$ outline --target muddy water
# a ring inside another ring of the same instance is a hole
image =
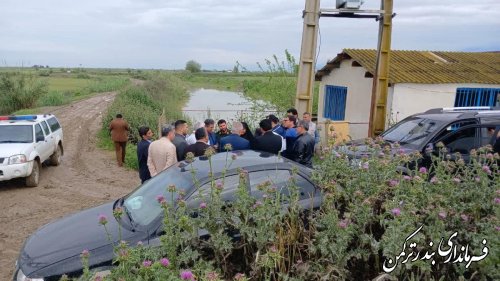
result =
[[[245,98],[242,93],[238,92],[225,91],[210,89],[198,89],[190,92],[190,98],[183,110],[184,114],[188,116],[193,121],[202,121],[207,118],[211,118],[215,120],[222,119],[229,121],[242,119],[242,115],[245,117],[244,120],[248,120],[248,118],[257,119],[273,112],[270,108],[270,106],[261,101],[257,104]],[[254,106],[258,108],[258,111],[253,110]]]

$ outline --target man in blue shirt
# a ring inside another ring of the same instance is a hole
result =
[[[231,131],[231,135],[221,138],[219,145],[219,149],[217,149],[221,152],[225,152],[227,150],[225,147],[226,144],[231,144],[232,148],[232,150],[241,150],[250,149],[250,142],[244,138],[240,137],[240,133],[243,131],[243,126],[241,122],[233,122],[232,125]]]
[[[271,121],[272,125],[272,129],[271,131],[279,135],[284,138],[285,136],[285,131],[286,131],[281,125],[278,118],[274,115],[272,114],[268,116],[268,119]]]
[[[295,157],[293,150],[294,144],[298,136],[295,126],[295,124],[296,120],[294,116],[291,115],[286,117],[283,120],[283,125],[286,130],[285,135],[286,145],[286,149],[283,153],[283,156],[289,159],[293,160]]]
[[[137,154],[139,170],[139,174],[142,184],[146,181],[151,178],[151,176],[147,164],[148,153],[149,147],[153,133],[148,126],[144,126],[139,128],[139,134],[142,140],[138,144],[137,150]]]
[[[217,138],[215,132],[214,133],[215,121],[212,119],[206,119],[204,123],[205,123],[205,127],[208,135],[208,145],[212,146],[215,148],[217,148]]]

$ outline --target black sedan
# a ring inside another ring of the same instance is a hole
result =
[[[113,255],[113,245],[118,242],[118,223],[122,229],[122,240],[126,240],[130,246],[141,242],[145,245],[158,245],[162,229],[163,210],[157,200],[157,195],[163,195],[166,200],[174,200],[174,205],[181,189],[185,195],[184,199],[188,207],[195,208],[199,206],[197,193],[211,188],[210,161],[213,175],[216,179],[224,176],[224,189],[221,195],[225,201],[235,200],[235,192],[239,183],[239,168],[248,170],[246,183],[249,191],[253,196],[260,196],[257,186],[266,181],[272,181],[275,186],[285,186],[292,174],[292,170],[296,170],[296,181],[300,194],[299,202],[304,208],[317,207],[321,204],[321,192],[310,180],[312,170],[306,167],[273,154],[249,150],[215,154],[209,162],[207,157],[195,158],[192,163],[180,162],[146,182],[128,195],[113,202],[79,212],[43,226],[28,238],[22,248],[17,262],[13,280],[36,280],[40,281],[57,280],[64,274],[77,277],[83,271],[80,255],[84,249],[90,252],[89,266],[96,271],[109,269],[112,265]],[[110,243],[102,226],[98,222],[98,217],[103,215],[108,218],[107,228],[113,238]],[[113,211],[118,206],[126,211],[119,221],[113,219]],[[171,185],[175,185],[177,190],[174,194],[169,193],[166,188]],[[194,180],[198,181],[199,190],[195,187]],[[281,192],[287,192],[287,188],[280,188]]]

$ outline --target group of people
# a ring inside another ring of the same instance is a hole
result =
[[[319,135],[316,129],[316,125],[311,121],[311,113],[305,112],[300,120],[296,109],[292,108],[287,111],[287,115],[280,121],[275,115],[270,115],[259,122],[259,126],[253,134],[246,122],[232,122],[230,129],[225,119],[219,119],[217,123],[212,119],[207,119],[203,122],[194,123],[194,130],[188,135],[188,123],[184,120],[178,120],[171,125],[161,128],[161,136],[158,140],[152,141],[153,133],[149,127],[143,127],[139,128],[140,141],[137,148],[140,180],[144,182],[177,162],[185,159],[188,153],[192,153],[195,157],[204,155],[207,148],[212,147],[219,152],[224,152],[229,149],[234,150],[242,150],[251,149],[280,155],[311,168],[315,144],[319,142]],[[110,127],[112,138],[115,144],[118,165],[122,167],[125,157],[125,148],[123,144],[123,132],[127,132],[130,129],[120,114],[111,122]],[[121,138],[114,138],[120,134]],[[216,124],[218,129],[214,131]]]

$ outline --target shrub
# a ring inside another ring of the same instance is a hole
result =
[[[34,106],[40,97],[48,92],[48,86],[46,82],[41,80],[37,80],[33,75],[1,73],[0,76],[0,114],[9,114],[17,110],[29,108]]]

